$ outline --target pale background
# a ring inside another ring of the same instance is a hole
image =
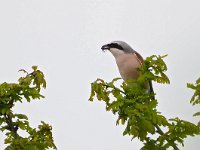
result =
[[[114,59],[109,53],[102,53],[100,47],[104,44],[114,40],[124,40],[145,57],[155,54],[169,54],[165,60],[168,65],[168,74],[171,80],[171,85],[154,85],[155,91],[159,100],[159,105],[158,109],[169,118],[178,116],[183,119],[197,122],[199,118],[192,117],[192,114],[199,110],[199,107],[193,107],[189,104],[189,100],[192,95],[192,91],[186,88],[186,83],[195,81],[200,75],[200,0],[167,0],[163,1],[159,0],[49,0],[1,0],[0,3],[0,68],[0,82],[16,82],[20,75],[17,71],[22,68],[26,69],[30,71],[31,65],[38,65],[40,69],[44,72],[47,82],[47,89],[42,93],[47,97],[41,101],[34,101],[29,104],[18,104],[14,112],[27,114],[32,125],[36,128],[42,119],[53,126],[53,134],[58,150],[137,150],[141,147],[141,143],[137,140],[131,141],[130,137],[123,137],[122,132],[124,128],[121,126],[115,126],[115,117],[110,113],[105,111],[105,104],[98,102],[90,103],[88,99],[90,92],[90,83],[99,77],[109,81],[113,78],[119,75]],[[187,138],[184,150],[198,150],[200,146],[200,138]],[[0,150],[5,147],[3,143],[3,133],[0,133]]]

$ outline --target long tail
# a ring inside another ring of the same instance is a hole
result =
[[[150,87],[149,91],[150,89],[150,94],[154,95],[152,96],[155,101],[155,97],[153,87],[152,81],[149,81],[149,89]]]

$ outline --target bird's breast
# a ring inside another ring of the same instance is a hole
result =
[[[133,80],[138,78],[139,74],[138,69],[141,65],[141,62],[140,62],[135,54],[123,54],[115,58],[116,60],[117,65],[121,76],[125,81],[128,80]]]

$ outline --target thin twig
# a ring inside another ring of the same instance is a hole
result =
[[[119,91],[120,92],[126,95],[126,93],[118,88],[114,86],[109,86],[111,85],[101,83],[102,85],[108,88],[112,88]]]
[[[159,135],[164,135],[164,133],[160,127],[156,124],[153,125],[156,127],[157,131],[157,133],[161,134]],[[177,146],[176,146],[174,142],[173,142],[171,146],[175,149],[173,150],[179,150]],[[172,142],[168,139],[165,139],[170,143]]]

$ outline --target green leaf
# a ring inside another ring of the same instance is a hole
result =
[[[147,120],[143,120],[142,122],[143,128],[145,128],[147,132],[151,132],[149,133],[153,134],[155,133],[155,129],[153,124],[149,121]]]
[[[15,114],[14,116],[20,119],[23,119],[28,120],[28,117],[26,115],[22,114]]]
[[[38,66],[32,66],[32,68],[35,72],[38,68]]]
[[[193,115],[194,116],[200,116],[200,112],[198,112]]]
[[[1,124],[5,122],[6,122],[5,118],[1,118],[0,116],[0,126],[1,128]]]

